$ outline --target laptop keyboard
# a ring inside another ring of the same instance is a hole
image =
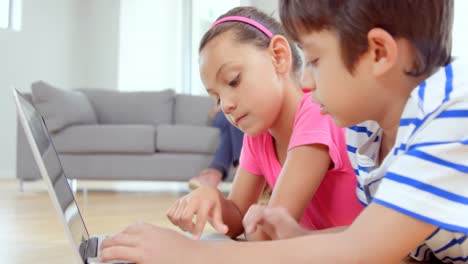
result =
[[[100,241],[101,241],[108,237],[107,235],[100,235],[98,236],[89,238],[87,241],[82,243],[82,246],[80,246],[80,252],[84,258],[84,263],[102,263],[98,260]],[[113,261],[107,263],[118,264],[132,264],[131,262],[121,261]]]

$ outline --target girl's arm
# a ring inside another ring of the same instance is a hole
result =
[[[331,161],[329,155],[327,146],[319,144],[305,145],[296,147],[288,151],[283,167],[268,204],[270,206],[286,208],[289,213],[296,221],[300,220],[307,205],[315,193],[323,179],[324,176],[330,167]],[[263,240],[269,238],[259,230],[255,234],[249,235],[249,240]]]
[[[232,189],[227,199],[225,199],[222,203],[223,221],[229,228],[227,235],[234,238],[243,233],[242,219],[251,205],[257,202],[262,192],[265,182],[264,178],[250,173],[239,166],[232,186]]]

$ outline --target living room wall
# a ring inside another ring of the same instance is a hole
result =
[[[118,83],[119,52],[120,18],[120,12],[121,0],[73,0],[78,7],[75,22],[77,31],[74,35],[76,45],[75,50],[77,55],[81,56],[80,69],[84,76],[73,83],[74,86],[98,88],[111,89],[117,89]]]
[[[183,40],[185,32],[183,26],[183,9],[185,0],[174,0],[170,1],[162,0],[122,0],[120,9],[119,62],[118,89],[124,91],[148,91],[161,90],[169,88],[175,89],[178,93],[182,91],[183,76],[182,67]]]
[[[0,30],[0,41],[1,45],[0,54],[0,104],[1,108],[0,115],[1,128],[0,133],[0,178],[15,178],[16,118],[16,112],[10,87],[14,86],[24,92],[29,91],[31,82],[38,80],[44,80],[63,88],[78,87],[90,87],[115,88],[117,81],[117,69],[119,0],[23,0],[22,7],[22,27],[20,31]]]
[[[133,0],[23,0],[22,25],[21,31],[16,32],[0,30],[0,68],[1,72],[0,77],[0,145],[2,149],[0,153],[0,178],[11,178],[15,176],[16,114],[10,88],[11,84],[22,91],[29,91],[30,82],[41,79],[64,88],[77,87],[97,87],[111,89],[131,90],[135,88],[124,85],[119,86],[119,64],[122,65],[120,44],[122,28],[121,7],[128,6]],[[454,55],[463,56],[468,56],[468,39],[464,29],[468,23],[468,18],[461,12],[468,9],[468,1],[455,0],[454,48]],[[277,0],[241,0],[241,5],[252,5],[277,16]],[[177,7],[176,2],[187,0],[179,0],[160,6],[163,12],[168,6]],[[151,89],[168,87],[168,84],[155,84]],[[182,46],[180,42],[173,46],[168,42],[166,46],[172,49]],[[167,80],[174,80],[180,74],[176,72]],[[166,27],[165,34],[170,34],[174,28]],[[149,25],[145,30],[150,30],[155,25]],[[140,0],[149,3],[154,0]],[[161,24],[157,26],[163,27],[167,24]],[[159,30],[156,25],[154,31]],[[177,41],[175,37],[171,42]]]
[[[122,14],[129,10],[120,10],[134,0],[23,0],[22,9],[22,27],[19,32],[0,30],[0,40],[2,44],[0,66],[2,73],[0,77],[0,103],[1,107],[0,120],[2,129],[0,133],[0,145],[2,149],[0,153],[0,178],[11,178],[15,177],[16,133],[16,112],[11,93],[10,86],[14,86],[24,92],[29,91],[31,82],[38,80],[44,80],[63,88],[82,87],[95,87],[113,89],[131,90],[136,87],[119,87],[119,64],[123,65],[121,50],[121,34],[128,31],[121,29],[123,24],[130,26],[122,21]],[[252,5],[269,10],[276,9],[276,1],[242,0],[242,5]],[[168,4],[174,8],[184,2],[175,1],[180,3],[164,4],[159,11],[164,11]],[[167,28],[166,33],[170,33],[173,28]],[[177,48],[167,43],[168,47],[172,49]],[[168,25],[160,23],[161,28]],[[181,75],[176,72],[172,77]]]

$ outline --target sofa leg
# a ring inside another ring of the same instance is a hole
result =
[[[86,208],[88,204],[88,192],[87,187],[83,187],[83,200],[84,208]]]
[[[69,179],[68,182],[69,180],[70,187],[74,195],[75,194],[76,196],[77,190],[77,180],[75,179]]]
[[[19,190],[20,192],[24,192],[24,183],[22,179],[19,179],[19,183],[18,181],[19,185]]]

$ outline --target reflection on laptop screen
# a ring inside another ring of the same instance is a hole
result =
[[[31,132],[35,145],[31,143],[33,151],[36,146],[42,160],[37,160],[38,164],[42,162],[47,174],[43,176],[46,181],[49,179],[52,187],[49,191],[54,192],[65,221],[68,226],[75,245],[78,250],[83,240],[88,240],[89,236],[73,195],[72,191],[66,177],[55,149],[47,132],[46,126],[42,117],[29,101],[18,92],[15,93],[18,99],[18,106],[24,114],[26,126],[28,126]],[[25,126],[25,130],[29,129]]]

